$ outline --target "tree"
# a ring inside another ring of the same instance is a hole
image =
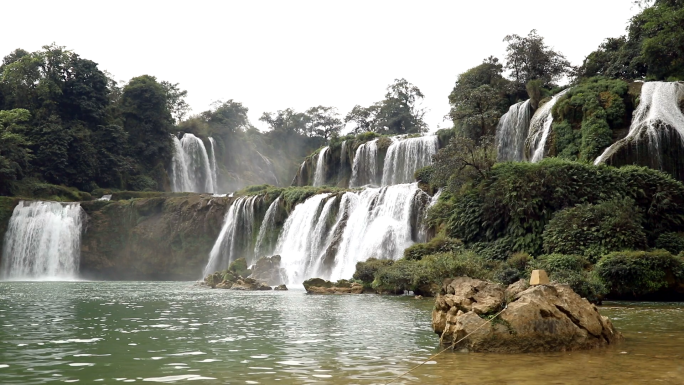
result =
[[[309,121],[307,130],[310,136],[318,136],[323,138],[327,141],[334,135],[338,135],[342,128],[342,121],[339,117],[339,114],[336,108],[332,107],[317,106],[307,109],[306,114],[308,115]]]
[[[551,87],[567,73],[570,68],[570,63],[562,53],[555,51],[544,43],[544,38],[537,34],[537,30],[532,30],[527,37],[522,37],[518,35],[509,35],[504,38],[504,42],[508,42],[506,60],[506,68],[511,71],[511,76],[522,90],[529,81],[538,79],[542,80],[545,87]]]
[[[167,81],[163,81],[160,83],[166,93],[167,107],[173,118],[176,123],[181,122],[185,116],[189,112],[190,108],[185,99],[187,96],[187,90],[180,90],[178,82],[174,84]]]
[[[170,135],[173,125],[173,119],[167,105],[166,90],[153,76],[143,75],[132,79],[124,88],[119,102],[123,120],[123,128],[127,133],[132,157],[148,168],[152,168],[160,162],[165,165],[169,164],[172,156],[172,145]]]
[[[375,131],[377,118],[380,108],[380,102],[367,107],[363,107],[357,104],[345,117],[345,124],[350,122],[354,124],[353,133],[358,134],[364,132],[368,132]]]
[[[489,57],[480,65],[470,69],[460,75],[449,97],[450,108],[450,116],[454,123],[454,127],[463,135],[477,141],[484,135],[494,135],[498,121],[508,105],[507,94],[509,83],[502,75],[504,66],[494,57]]]
[[[291,134],[307,135],[308,127],[311,118],[306,114],[297,112],[290,108],[283,110],[279,110],[275,113],[264,112],[259,120],[267,124],[272,131],[280,133]]]
[[[28,170],[32,156],[29,147],[30,144],[24,134],[26,130],[25,124],[30,120],[30,111],[23,109],[16,109],[12,110],[0,110],[0,194],[8,194],[11,182],[21,178],[25,175]]]
[[[403,79],[395,79],[394,83],[388,86],[385,98],[381,103],[377,115],[375,127],[378,132],[384,131],[388,133],[399,134],[418,133],[422,133],[428,130],[427,124],[423,120],[425,113],[425,109],[417,108],[417,102],[425,97],[420,90],[420,89],[402,78]]]
[[[449,140],[449,144],[438,151],[433,160],[434,169],[431,175],[431,183],[438,186],[445,186],[451,193],[458,193],[465,184],[486,179],[490,176],[492,168],[496,162],[497,154],[494,144],[494,138],[491,136],[484,136],[480,139],[479,143],[466,136],[458,135]]]

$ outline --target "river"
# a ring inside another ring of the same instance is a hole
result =
[[[430,326],[432,300],[370,295],[312,296],[299,289],[282,292],[242,292],[206,289],[189,282],[0,282],[0,384],[84,383],[103,384],[139,382],[211,384],[382,384],[440,350]],[[514,355],[444,353],[395,383],[409,384],[585,384],[684,383],[684,304],[608,302],[601,309],[627,337],[624,343],[607,349],[585,352]]]

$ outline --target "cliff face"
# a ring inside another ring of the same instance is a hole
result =
[[[81,206],[88,215],[87,229],[82,237],[80,273],[85,279],[188,280],[199,279],[211,249],[220,231],[225,213],[233,198],[216,198],[209,195],[189,194],[184,196],[167,196],[106,202],[102,201],[81,202]]]

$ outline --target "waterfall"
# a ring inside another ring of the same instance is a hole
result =
[[[528,134],[531,116],[531,104],[529,99],[528,101],[518,103],[511,106],[508,112],[502,116],[496,130],[496,137],[498,161],[524,161],[524,156],[525,140]]]
[[[215,243],[210,253],[209,260],[204,270],[204,276],[227,268],[232,261],[241,257],[245,257],[249,261],[251,258],[251,251],[252,231],[254,224],[254,205],[259,196],[237,198],[230,207],[225,217],[223,226]]]
[[[297,205],[288,218],[278,239],[275,253],[282,256],[282,267],[286,270],[288,284],[296,284],[312,277],[320,277],[335,280],[352,277],[356,263],[372,257],[383,259],[400,259],[405,248],[416,242],[426,240],[421,224],[430,197],[412,183],[379,188],[368,188],[362,191],[348,192],[339,197],[328,194],[318,194]]]
[[[273,235],[272,233],[275,229],[275,222],[278,206],[280,202],[280,195],[270,204],[266,212],[259,231],[254,251],[254,256],[258,258],[271,255],[274,248],[271,240]]]
[[[530,122],[528,136],[526,146],[529,151],[529,158],[531,162],[536,163],[543,159],[545,154],[545,148],[549,133],[550,133],[553,121],[552,112],[553,107],[560,97],[564,95],[570,89],[566,89],[555,95],[546,103],[536,111]]]
[[[317,187],[325,185],[325,156],[329,148],[327,146],[320,150],[317,159],[315,171],[313,186]]]
[[[348,193],[350,200],[349,215],[330,276],[331,281],[351,277],[354,273],[356,263],[372,258],[397,260],[402,257],[404,249],[416,242],[425,239],[414,239],[414,235],[420,232],[420,223],[426,204],[429,199],[428,195],[418,188],[416,183],[377,188],[370,188],[360,192]]]
[[[595,161],[596,165],[606,162],[619,150],[629,145],[633,145],[644,140],[648,140],[648,155],[656,160],[658,165],[662,167],[662,161],[661,154],[663,149],[661,141],[667,129],[671,129],[679,135],[680,139],[684,140],[684,116],[679,104],[684,98],[684,83],[678,82],[647,82],[642,85],[639,104],[634,113],[628,134],[625,138],[616,142],[606,149]]]
[[[211,192],[218,192],[218,173],[215,148],[216,148],[214,139],[212,137],[208,137],[210,144],[211,154],[210,161],[210,165],[212,176],[214,188]]]
[[[367,185],[378,185],[377,176],[377,168],[376,164],[377,156],[377,139],[360,145],[357,149],[352,164],[352,177],[350,183],[350,187],[357,187]]]
[[[268,170],[271,175],[271,181],[277,186],[279,183],[277,176],[275,174],[274,168],[272,162],[258,151],[256,151],[258,155],[259,155],[266,166]]]
[[[214,178],[215,169],[212,169],[205,146],[201,139],[190,133],[185,133],[180,141],[176,136],[173,136],[174,146],[174,155],[172,161],[172,188],[174,192],[216,192],[216,182]]]
[[[76,278],[79,270],[81,234],[85,215],[79,203],[65,203],[36,201],[30,202],[20,201],[14,210],[9,222],[5,235],[0,268],[0,279],[40,279],[51,280],[72,279]]]
[[[314,259],[321,255],[321,243],[326,237],[326,224],[335,198],[328,199],[331,194],[318,194],[297,205],[284,224],[283,230],[278,239],[275,253],[281,255],[281,265],[286,271],[288,283],[300,283],[309,277],[308,270]]]
[[[347,146],[347,142],[346,140],[342,142],[341,147],[340,166],[341,169],[346,165],[347,161],[347,157],[346,150]]]
[[[382,185],[386,186],[404,183],[409,183],[415,180],[414,175],[415,171],[432,163],[432,156],[437,152],[438,144],[438,139],[436,135],[425,136],[394,141],[388,148],[384,161],[382,180]]]

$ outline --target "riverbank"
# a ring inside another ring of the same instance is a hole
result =
[[[103,383],[128,380],[184,383],[184,379],[196,379],[198,384],[216,384],[230,382],[282,383],[381,384],[438,351],[438,343],[430,326],[431,299],[417,300],[407,296],[312,296],[297,288],[283,292],[241,292],[199,288],[190,282],[0,282],[0,383],[78,380],[86,384],[102,378]],[[625,342],[613,348],[567,353],[513,355],[445,353],[413,372],[400,383],[486,384],[495,383],[547,384],[549,379],[567,384],[677,383],[684,371],[684,325],[680,321],[684,315],[684,303],[652,303],[606,302],[600,309],[625,336]]]

